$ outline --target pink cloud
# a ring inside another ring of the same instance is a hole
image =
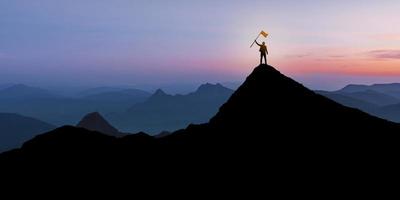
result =
[[[366,52],[367,56],[378,59],[400,59],[400,50],[374,50],[372,51]]]

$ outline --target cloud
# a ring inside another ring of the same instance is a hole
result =
[[[377,59],[400,59],[400,50],[372,50],[374,51],[370,51],[366,52],[366,54],[369,58],[370,57]]]

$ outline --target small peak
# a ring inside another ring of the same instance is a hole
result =
[[[157,100],[164,99],[166,97],[171,96],[167,94],[161,89],[157,89],[153,94],[153,95],[150,96],[149,100]]]
[[[155,93],[153,94],[156,95],[168,95],[161,89],[157,89]]]
[[[84,116],[81,121],[77,124],[77,127],[85,128],[89,130],[96,131],[103,133],[107,135],[116,136],[118,137],[123,135],[104,118],[103,117],[99,112],[93,112]]]
[[[77,126],[79,127],[80,126],[84,124],[96,122],[96,123],[98,122],[102,122],[102,123],[106,121],[103,117],[99,112],[92,112],[87,114],[86,114],[78,124]]]
[[[93,118],[103,118],[99,112],[91,112],[93,113],[89,113],[84,117]]]
[[[201,90],[209,88],[214,87],[214,84],[209,83],[205,83],[205,84],[200,85],[198,89],[196,90]]]
[[[274,77],[278,76],[282,76],[282,74],[276,69],[273,66],[265,64],[260,64],[259,66],[255,67],[253,71],[248,78],[251,77],[256,77],[261,76],[265,78],[265,77],[270,76],[274,76]]]

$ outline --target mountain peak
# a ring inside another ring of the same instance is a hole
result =
[[[161,89],[157,89],[153,95],[154,96],[163,96],[168,95]]]
[[[85,128],[89,130],[96,131],[103,133],[107,135],[116,136],[121,136],[125,135],[121,133],[106,120],[103,117],[100,113],[96,112],[92,112],[84,116],[82,120],[77,124],[77,127]]]
[[[272,66],[266,65],[258,65],[253,71],[225,104],[220,109],[216,116],[209,120],[211,124],[224,128],[229,127],[229,130],[240,130],[255,133],[268,129],[273,130],[278,129],[282,131],[292,131],[293,127],[302,128],[317,133],[319,128],[329,127],[331,129],[339,132],[351,123],[352,127],[360,127],[372,126],[368,128],[376,130],[377,128],[369,124],[364,120],[368,120],[371,124],[384,123],[384,120],[371,116],[358,110],[343,106],[312,91],[305,87],[301,84],[282,74]]]
[[[91,113],[87,113],[89,114],[85,115],[83,119],[98,119],[105,120],[101,115],[99,112],[93,112]]]
[[[205,91],[214,90],[223,89],[227,89],[219,83],[216,84],[206,83],[207,84],[203,84],[198,87],[197,92]]]
[[[170,96],[161,89],[157,89],[153,94],[154,95],[151,95],[149,99],[152,100],[159,100],[164,98],[165,97]]]

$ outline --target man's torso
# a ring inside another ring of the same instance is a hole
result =
[[[266,45],[262,45],[261,44],[260,49],[259,51],[262,53],[264,53],[268,50],[267,49]]]

